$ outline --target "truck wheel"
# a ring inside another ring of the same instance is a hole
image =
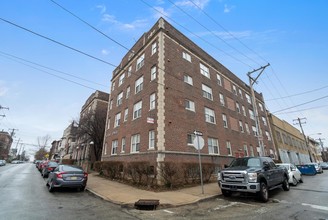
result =
[[[268,188],[266,183],[265,182],[261,182],[260,185],[260,191],[258,193],[259,199],[263,202],[267,202],[269,197],[268,196]]]
[[[232,193],[230,192],[232,191],[221,189],[222,193],[225,197],[230,197]]]
[[[290,187],[287,177],[285,177],[283,183],[282,182],[282,187],[284,191],[289,191]]]

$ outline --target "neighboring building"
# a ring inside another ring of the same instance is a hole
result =
[[[272,114],[269,114],[270,125],[272,129],[272,133],[276,148],[279,153],[279,160],[284,163],[292,163],[296,165],[304,164],[310,162],[309,150],[307,149],[307,145],[304,139],[303,135],[299,130],[288,123],[280,119]]]
[[[80,119],[77,136],[77,143],[75,149],[74,147],[73,159],[75,159],[78,165],[82,166],[85,170],[89,170],[94,162],[101,159],[101,154],[104,137],[109,96],[109,94],[98,90],[91,94],[82,107],[80,114]]]
[[[76,140],[77,130],[78,126],[74,120],[64,131],[63,134],[63,136],[57,145],[58,150],[57,152],[59,157],[63,159],[72,159],[73,148],[74,149],[76,145]]]
[[[313,139],[314,138],[307,137],[308,139],[308,145],[310,150],[312,162],[323,162],[322,156],[321,153],[321,147],[319,142]]]
[[[150,161],[158,168],[162,162],[171,162],[182,161],[198,162],[198,153],[193,144],[195,130],[202,132],[205,145],[201,152],[202,162],[216,163],[218,169],[231,161],[233,157],[239,157],[259,155],[257,132],[255,125],[255,111],[252,104],[250,87],[167,22],[161,18],[153,27],[138,40],[113,73],[110,98],[102,161]],[[263,137],[265,155],[275,157],[276,153],[271,138],[265,106],[262,95],[255,92],[261,130]]]
[[[51,147],[49,153],[49,159],[54,160],[58,159],[59,157],[60,159],[60,156],[58,152],[59,152],[59,149],[61,141],[56,140],[51,143]]]
[[[13,140],[11,136],[8,132],[0,131],[0,159],[3,160],[7,160]]]

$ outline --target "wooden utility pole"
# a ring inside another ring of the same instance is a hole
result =
[[[292,120],[297,122],[293,124],[296,125],[300,125],[301,130],[306,144],[307,149],[309,154],[310,160],[310,162],[313,162],[310,149],[309,146],[307,137],[306,137],[303,129],[302,124],[304,124],[307,122],[303,120],[306,120],[306,118],[299,118]]]

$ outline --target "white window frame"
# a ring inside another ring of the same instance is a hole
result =
[[[239,121],[239,124],[240,130],[243,134],[244,133],[244,129],[243,122],[241,121]]]
[[[130,77],[132,73],[132,66],[129,66],[128,68],[127,77]]]
[[[239,91],[239,95],[242,100],[243,98],[243,94],[241,89],[237,90]]]
[[[240,106],[238,102],[236,102],[236,109],[238,113],[241,113]]]
[[[190,85],[193,85],[193,81],[192,77],[186,74],[184,76],[184,82]]]
[[[255,120],[255,115],[253,110],[249,109],[249,111],[250,119]]]
[[[244,153],[245,155],[244,156],[248,157],[249,156],[248,149],[247,145],[245,144],[243,145],[244,149]]]
[[[219,96],[221,106],[225,106],[225,102],[224,95],[220,93]]]
[[[151,68],[151,72],[150,75],[151,81],[155,80],[157,76],[157,68],[158,67],[154,66]]]
[[[128,108],[126,108],[124,112],[124,122],[126,122],[128,117]]]
[[[140,134],[134,134],[136,135],[132,135],[131,138],[131,153],[136,153],[140,152]]]
[[[242,111],[244,116],[247,116],[246,110],[244,105],[242,105]]]
[[[117,97],[117,106],[120,106],[122,104],[123,100],[123,92],[120,92]]]
[[[115,81],[113,81],[112,84],[111,90],[112,92],[115,88]]]
[[[210,77],[209,68],[203,64],[201,62],[200,64],[200,73],[206,77],[210,79]]]
[[[252,104],[252,101],[250,95],[246,93],[245,95],[248,103],[251,104]]]
[[[116,114],[115,117],[115,122],[114,127],[119,127],[120,126],[121,116],[121,112],[120,112]]]
[[[272,140],[270,133],[267,131],[265,131],[265,133],[269,142],[270,141]]]
[[[150,101],[149,105],[150,107],[149,111],[150,110],[152,110],[156,108],[156,94],[154,93],[152,94],[151,94],[149,99]]]
[[[248,134],[250,134],[250,131],[248,123],[245,123],[245,129]]]
[[[236,85],[233,84],[232,87],[233,94],[237,95],[237,90]]]
[[[223,126],[224,128],[228,128],[227,114],[226,116],[226,114],[222,114]]]
[[[140,69],[144,64],[145,56],[145,54],[142,54],[137,60],[136,67],[136,71]]]
[[[142,100],[134,104],[133,111],[133,120],[141,117],[142,109]]]
[[[267,126],[267,122],[265,117],[262,116],[262,119],[264,126]]]
[[[121,152],[124,153],[126,148],[126,141],[125,137],[122,137],[121,142]]]
[[[111,99],[109,104],[109,108],[111,111],[113,104],[113,99]]]
[[[220,154],[219,150],[219,146],[218,139],[212,138],[208,138],[208,148],[209,154],[213,154],[218,155]]]
[[[258,134],[257,130],[255,126],[252,126],[253,135],[256,137],[258,136]]]
[[[215,113],[216,112],[212,109],[206,107],[204,108],[205,116],[205,121],[212,124],[216,124]]]
[[[232,152],[231,143],[230,141],[226,141],[226,147],[228,151],[228,156],[232,156]]]
[[[194,135],[196,134],[190,133],[188,134],[187,135],[187,145],[190,146],[194,146],[193,142],[196,136]]]
[[[155,54],[157,51],[157,42],[154,42],[152,45],[151,51],[151,55]]]
[[[128,99],[130,97],[131,89],[129,85],[126,90],[126,99]]]
[[[155,147],[155,130],[150,130],[149,133],[149,149],[154,149]]]
[[[221,86],[222,86],[222,78],[220,74],[217,74],[217,84]]]
[[[186,99],[185,102],[185,109],[191,111],[195,112],[195,103],[193,101]]]
[[[112,148],[111,155],[117,155],[118,141],[119,140],[113,140],[112,143]]]
[[[258,103],[259,107],[262,112],[264,111],[264,107],[263,107],[262,103]]]
[[[118,86],[121,86],[124,82],[125,77],[125,73],[122,73],[124,74],[120,75],[119,79],[119,83]]]
[[[143,76],[139,77],[135,82],[135,94],[136,94],[143,90]]]
[[[186,52],[182,52],[182,55],[183,59],[187,60],[187,61],[191,62],[191,58],[190,54]]]
[[[202,89],[203,97],[209,99],[209,100],[213,100],[213,98],[212,89],[206,85],[204,84],[202,84]]]

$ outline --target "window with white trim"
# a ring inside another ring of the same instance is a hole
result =
[[[128,99],[130,95],[130,86],[128,86],[126,90],[126,99]]]
[[[250,109],[249,110],[249,114],[251,119],[254,120],[255,120],[255,118],[254,111]]]
[[[203,97],[204,97],[210,100],[213,100],[212,91],[213,90],[209,87],[203,84],[202,83],[202,87]]]
[[[246,93],[245,95],[248,103],[251,104],[252,104],[251,98],[249,94]]]
[[[187,134],[187,143],[188,145],[192,145],[193,146],[194,145],[193,142],[195,138],[195,136],[192,132],[191,134]]]
[[[151,110],[155,109],[156,101],[156,94],[154,93],[150,95],[150,110]]]
[[[253,147],[252,145],[249,146],[250,152],[250,156],[254,156],[254,152]]]
[[[212,138],[208,138],[208,148],[209,154],[219,154],[219,148],[218,139]]]
[[[121,117],[121,113],[119,113],[115,115],[115,122],[114,127],[118,127],[120,124]]]
[[[132,72],[132,66],[129,66],[128,68],[127,77],[130,77]]]
[[[239,95],[242,100],[243,98],[242,90],[241,89],[237,90],[239,91]]]
[[[243,134],[244,132],[243,122],[241,121],[239,121],[239,124],[240,130]]]
[[[205,121],[209,123],[215,124],[216,122],[215,118],[215,114],[214,110],[210,109],[205,107]]]
[[[247,145],[245,144],[243,145],[244,149],[244,156],[248,157],[249,156],[248,151]]]
[[[112,155],[116,155],[117,154],[118,140],[113,140],[112,143],[112,149],[111,153]]]
[[[260,109],[263,113],[264,109],[262,103],[258,103]]]
[[[113,105],[113,100],[111,98],[109,105],[109,109],[111,110]]]
[[[209,68],[201,63],[200,64],[200,73],[208,78],[210,78]]]
[[[156,79],[157,72],[155,71],[157,70],[156,66],[153,66],[151,69],[151,78],[150,76],[151,80],[152,81]]]
[[[248,123],[245,123],[245,129],[248,134],[250,134],[250,131]]]
[[[149,133],[149,149],[154,149],[155,147],[155,131],[154,130],[150,130]]]
[[[257,130],[255,126],[252,126],[253,135],[257,137],[258,135],[258,134]]]
[[[126,140],[124,136],[121,140],[121,152],[124,153],[126,148]]]
[[[117,106],[121,105],[123,100],[123,92],[122,92],[118,94],[117,99]]]
[[[123,73],[119,78],[119,82],[118,86],[122,85],[124,82],[125,77],[125,73]]]
[[[142,54],[137,60],[136,67],[136,71],[140,69],[144,64],[145,54]]]
[[[226,147],[228,152],[228,156],[231,156],[232,154],[231,144],[230,141],[226,141]]]
[[[152,45],[151,51],[151,55],[155,54],[157,51],[157,42],[154,42]]]
[[[190,54],[186,53],[187,52],[182,52],[182,57],[186,60],[190,62],[191,62],[191,58]]]
[[[139,93],[143,88],[143,76],[142,76],[136,80],[135,85],[135,94]]]
[[[142,103],[142,101],[137,102],[135,105],[134,103],[133,112],[133,119],[136,119],[141,117]]]
[[[128,108],[126,108],[124,112],[124,122],[126,122],[128,117]]]
[[[217,76],[217,84],[221,86],[222,86],[222,78],[220,74],[216,74]]]
[[[237,95],[237,90],[235,85],[232,85],[232,88],[233,94]]]
[[[192,77],[188,76],[190,75],[185,74],[184,77],[184,82],[190,85],[193,85],[193,81]]]
[[[241,113],[240,106],[238,102],[236,102],[236,109],[238,113]]]
[[[195,103],[192,101],[186,99],[185,102],[185,109],[192,111],[196,112],[195,111]]]
[[[114,91],[115,87],[115,81],[113,81],[112,84],[111,91]]]
[[[270,133],[267,131],[265,131],[265,133],[269,142],[270,141],[272,140],[271,137]]]
[[[131,138],[131,153],[135,153],[140,151],[140,134],[134,134],[136,135],[132,135]]]
[[[228,124],[227,117],[225,114],[222,114],[223,126],[224,128],[228,128]]]
[[[245,107],[246,106],[242,105],[242,111],[244,116],[247,116],[246,112]]]
[[[267,122],[265,117],[262,117],[263,124],[266,126],[267,126]]]
[[[220,93],[219,96],[221,106],[225,106],[225,100],[223,94]]]

